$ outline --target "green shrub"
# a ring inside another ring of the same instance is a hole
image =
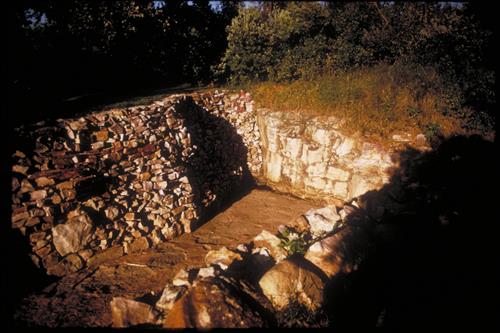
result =
[[[281,240],[280,247],[284,248],[287,252],[289,256],[296,254],[305,254],[309,244],[307,235],[299,233],[287,227],[286,227],[281,231],[279,232],[278,236]]]

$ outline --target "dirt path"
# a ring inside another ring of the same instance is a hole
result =
[[[310,202],[264,190],[255,189],[247,195],[190,234],[185,234],[170,242],[161,244],[156,248],[137,254],[131,254],[102,264],[96,268],[70,275],[44,289],[41,293],[27,297],[16,314],[17,324],[24,325],[73,327],[108,326],[112,323],[109,303],[114,296],[134,298],[143,296],[153,290],[152,298],[159,295],[167,282],[181,269],[204,266],[204,257],[209,250],[225,246],[230,248],[249,241],[264,229],[274,233],[279,225],[289,223],[309,209],[318,206]]]

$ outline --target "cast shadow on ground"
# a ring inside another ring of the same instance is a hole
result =
[[[360,218],[360,214],[352,214],[350,223],[357,225],[355,231],[347,241],[345,251],[351,264],[355,264],[361,256],[365,257],[354,272],[340,274],[333,279],[326,293],[326,310],[329,316],[331,327],[357,329],[380,327],[385,329],[460,328],[478,329],[492,323],[494,316],[492,302],[493,287],[497,281],[493,254],[498,247],[494,241],[495,208],[498,204],[495,184],[497,168],[494,151],[494,144],[476,136],[448,138],[428,153],[421,154],[410,148],[400,154],[400,168],[395,171],[390,183],[378,191],[368,192],[360,198],[363,216],[367,211],[371,218]],[[382,215],[376,208],[383,206],[385,210]]]
[[[194,230],[244,197],[253,189],[257,187],[256,183],[247,165],[247,158],[248,150],[237,130],[228,120],[208,112],[194,101],[192,97],[188,96],[176,107],[177,117],[184,119],[186,127],[191,139],[191,143],[197,150],[184,164],[188,171],[188,177],[193,181],[194,201],[198,209],[199,220],[191,227]],[[215,195],[215,199],[207,205],[203,204],[203,200],[207,200],[207,191]],[[238,174],[234,173],[239,169]]]

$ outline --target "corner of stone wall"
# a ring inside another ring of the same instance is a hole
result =
[[[61,275],[133,252],[141,251],[160,242],[167,241],[193,228],[207,209],[218,204],[233,188],[237,187],[245,175],[260,174],[261,163],[260,140],[252,99],[248,94],[227,96],[223,93],[216,92],[211,94],[174,95],[150,105],[108,110],[70,119],[59,119],[53,123],[41,122],[17,130],[20,146],[13,156],[12,199],[12,226],[27,237],[32,247],[32,259],[37,265],[46,269],[49,274]]]

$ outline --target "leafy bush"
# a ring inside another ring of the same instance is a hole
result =
[[[280,246],[287,251],[288,255],[299,254],[305,254],[306,251],[309,245],[310,238],[307,234],[303,233],[299,233],[292,229],[287,227],[279,231],[278,237],[281,241]]]

